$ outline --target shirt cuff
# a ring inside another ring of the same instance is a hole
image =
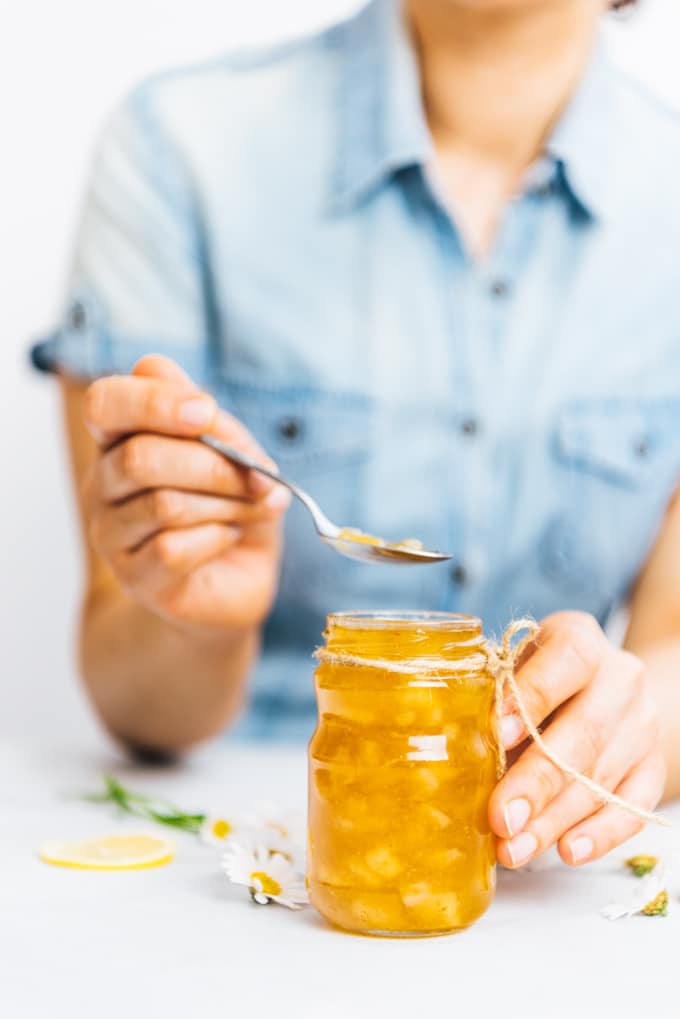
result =
[[[204,385],[209,381],[207,377],[206,352],[202,343],[197,345],[156,342],[150,338],[141,339],[114,335],[90,312],[82,301],[75,300],[71,305],[65,322],[52,333],[36,342],[30,349],[29,356],[34,369],[47,373],[62,373],[71,377],[88,381],[105,375],[129,373],[139,359],[151,353],[161,354],[175,360],[197,384]]]

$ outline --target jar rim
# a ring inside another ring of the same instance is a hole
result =
[[[433,629],[448,631],[460,631],[474,629],[483,630],[480,618],[470,615],[438,611],[416,610],[359,610],[357,611],[341,611],[329,613],[327,617],[327,625],[339,625],[347,629],[386,629],[397,626],[400,628],[413,629],[423,626]]]

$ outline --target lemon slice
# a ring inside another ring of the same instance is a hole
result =
[[[53,841],[46,843],[40,849],[39,856],[43,861],[55,865],[83,869],[106,870],[116,870],[139,869],[160,866],[170,862],[175,854],[175,844],[169,839],[143,834],[107,836],[79,842],[69,842]]]

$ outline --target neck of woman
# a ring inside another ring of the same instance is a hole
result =
[[[437,154],[439,176],[459,211],[469,197],[482,206],[473,213],[473,222],[463,229],[473,250],[483,251],[488,245],[503,205],[514,192],[524,172],[540,152],[553,125],[568,102],[586,66],[595,38],[599,19],[606,5],[605,0],[503,0],[474,3],[469,0],[405,0],[405,12],[419,60],[424,107]],[[477,185],[475,196],[466,195],[474,181]]]
[[[564,108],[583,71],[593,44],[602,7],[598,0],[526,0],[489,6],[451,0],[407,0],[407,16],[412,28],[420,64],[425,108],[432,133],[443,142],[467,146],[493,158],[524,166],[536,154],[559,113]]]

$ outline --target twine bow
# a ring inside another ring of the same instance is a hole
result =
[[[523,618],[513,622],[505,629],[500,646],[489,642],[487,646],[488,667],[496,682],[495,705],[498,736],[499,764],[499,778],[506,772],[506,755],[500,739],[499,725],[501,717],[506,684],[527,733],[545,757],[563,773],[591,792],[599,802],[614,805],[636,818],[669,828],[672,824],[668,819],[632,804],[608,790],[564,761],[548,747],[537,727],[532,721],[521,695],[515,676],[515,668],[523,653],[534,640],[539,630],[538,624],[531,618]],[[513,639],[520,634],[524,634],[517,643],[513,645]]]

